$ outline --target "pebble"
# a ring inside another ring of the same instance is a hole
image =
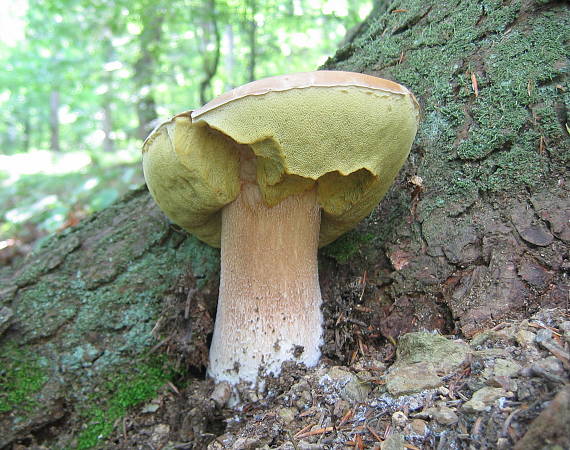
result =
[[[405,434],[410,435],[414,437],[425,438],[429,433],[429,429],[426,422],[421,419],[413,419],[405,428]]]
[[[538,367],[552,374],[560,376],[564,375],[564,370],[563,366],[561,362],[557,357],[553,356],[548,356],[550,357],[543,358],[534,362],[532,367]]]
[[[366,401],[371,389],[370,385],[362,381],[353,373],[338,367],[332,367],[327,372],[328,376],[339,388],[341,398],[349,402],[351,401],[360,403]]]
[[[401,411],[397,411],[392,414],[392,422],[393,426],[398,427],[403,427],[407,424],[408,420],[408,417]]]
[[[298,414],[298,410],[296,408],[290,407],[279,408],[278,413],[279,417],[287,424],[288,424],[294,421],[297,414]]]
[[[516,337],[516,341],[521,347],[526,348],[527,348],[533,345],[535,341],[536,336],[533,332],[526,330],[522,329],[517,332]]]
[[[405,444],[404,436],[398,432],[394,432],[386,438],[381,444],[381,450],[401,450],[405,449],[406,442]]]
[[[429,416],[434,418],[437,422],[443,425],[448,425],[453,424],[458,422],[458,417],[454,410],[446,406],[441,406],[435,407],[430,408],[426,411]]]
[[[483,412],[497,400],[502,397],[511,397],[512,393],[501,388],[489,387],[483,387],[475,392],[470,400],[463,405],[463,410],[469,413]]]
[[[232,391],[231,386],[226,382],[219,382],[215,387],[210,397],[210,398],[215,404],[219,408],[225,406],[230,398]]]

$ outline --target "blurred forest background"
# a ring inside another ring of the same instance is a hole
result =
[[[0,264],[7,263],[29,251],[38,238],[75,224],[88,214],[106,207],[127,191],[143,183],[139,149],[143,140],[157,123],[176,113],[197,107],[223,92],[241,84],[268,76],[316,69],[336,50],[349,29],[362,21],[372,9],[373,0],[0,0],[0,181]]]

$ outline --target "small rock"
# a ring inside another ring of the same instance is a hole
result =
[[[462,341],[448,339],[441,335],[425,332],[416,332],[406,334],[400,338],[398,345],[396,365],[410,364],[420,362],[427,362],[438,368],[442,372],[451,372],[461,365],[465,360],[470,350],[467,344]]]
[[[392,423],[394,427],[398,427],[403,428],[408,422],[408,417],[401,411],[397,411],[392,414]]]
[[[394,396],[416,393],[428,389],[433,389],[439,387],[443,384],[443,379],[438,373],[437,369],[427,363],[418,363],[407,366],[397,367],[393,367],[390,372],[386,377],[387,380],[386,385],[388,392]]]
[[[515,376],[520,371],[521,367],[519,364],[509,359],[499,358],[494,361],[494,364],[492,368],[487,368],[485,371],[485,377],[511,377]]]
[[[231,448],[234,450],[251,450],[259,448],[260,444],[260,439],[253,437],[246,438],[244,437],[239,437],[234,443]]]
[[[429,416],[434,418],[437,422],[443,425],[448,425],[453,424],[458,422],[458,417],[454,410],[446,406],[441,406],[435,407],[430,408],[426,411]]]
[[[207,450],[214,450],[231,448],[236,439],[234,435],[230,433],[226,433],[219,436],[212,442],[208,445]]]
[[[515,339],[516,337],[516,341],[521,347],[526,348],[530,347],[534,344],[536,335],[532,332],[527,330],[521,329],[516,333]]]
[[[557,357],[553,356],[548,356],[550,357],[543,358],[534,362],[532,365],[533,368],[537,367],[545,371],[555,375],[560,376],[564,375],[564,370],[563,365]]]
[[[333,414],[337,417],[343,417],[350,408],[350,403],[349,403],[344,400],[338,400],[334,405]]]
[[[390,369],[386,376],[386,386],[389,392],[395,396],[414,393],[427,389],[437,388],[443,384],[442,377],[452,372],[460,366],[465,360],[470,351],[469,346],[461,341],[454,341],[437,334],[422,332],[415,332],[407,334],[400,338],[397,354],[397,361]]]
[[[155,403],[151,403],[146,405],[142,408],[141,413],[146,414],[153,413],[157,411],[160,407],[160,405]]]
[[[11,323],[13,317],[13,313],[11,309],[7,307],[1,307],[0,310],[0,336],[7,330]]]
[[[338,367],[332,367],[327,372],[328,377],[337,385],[340,391],[340,396],[345,400],[349,402],[356,402],[360,403],[366,401],[371,389],[370,385],[361,380],[353,373]]]
[[[156,424],[152,430],[152,434],[149,440],[155,444],[159,444],[163,441],[165,437],[167,437],[170,432],[170,426],[167,424]]]
[[[487,380],[487,385],[494,387],[502,388],[507,391],[515,392],[519,389],[516,381],[509,377],[505,376],[493,376]]]
[[[206,450],[222,450],[229,447],[224,446],[222,443],[218,442],[218,440],[213,440],[215,441],[210,442],[206,448]]]
[[[405,434],[410,435],[417,438],[424,438],[429,434],[429,429],[425,421],[421,419],[413,419],[405,428]]]
[[[215,404],[219,409],[225,406],[230,398],[232,391],[231,386],[226,382],[219,382],[215,387],[210,397],[210,398]]]
[[[536,342],[537,342],[541,344],[548,341],[552,340],[552,331],[548,329],[544,328],[542,328],[536,332]]]
[[[290,407],[279,408],[278,413],[279,417],[282,419],[285,424],[288,424],[294,421],[297,414],[298,414],[298,410],[296,408]]]
[[[531,450],[543,448],[545,443],[548,443],[548,448],[552,448],[556,445],[562,448],[570,448],[570,435],[568,431],[570,428],[570,387],[568,386],[559,392],[550,403],[531,424],[522,439],[518,441],[514,448],[516,450]]]
[[[398,432],[394,432],[386,438],[381,444],[381,450],[405,450],[405,442],[403,434]]]
[[[512,396],[512,393],[508,392],[501,388],[487,387],[483,387],[474,393],[471,399],[463,405],[463,410],[469,413],[483,412],[497,400],[502,397],[508,397]]]

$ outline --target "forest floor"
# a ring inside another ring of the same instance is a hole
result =
[[[224,384],[215,387],[211,380],[195,380],[182,390],[168,384],[157,397],[133,411],[119,423],[105,448],[128,449],[336,449],[345,448],[368,449],[536,449],[570,449],[570,313],[553,309],[538,312],[527,320],[508,321],[479,333],[467,342],[456,337],[424,332],[410,333],[400,338],[395,348],[389,343],[383,348],[367,348],[366,355],[355,355],[350,364],[340,365],[326,358],[315,368],[287,366],[278,378],[268,378],[263,392],[239,388],[239,404],[229,407],[236,395]]]
[[[46,151],[34,151],[12,155],[0,155],[0,266],[13,264],[30,252],[45,237],[74,225],[89,215],[107,207],[131,189],[137,188],[144,182],[140,160],[140,151],[131,149],[97,156],[84,151],[80,151],[57,154]]]

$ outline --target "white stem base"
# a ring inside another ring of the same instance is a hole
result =
[[[221,268],[220,288],[215,328],[210,353],[209,375],[218,382],[224,381],[234,384],[244,381],[255,385],[259,375],[278,375],[283,361],[296,361],[312,367],[319,361],[322,335],[321,297],[318,276],[317,254],[320,222],[320,212],[314,190],[290,197],[273,207],[265,206],[256,183],[244,182],[239,197],[222,211]]]

